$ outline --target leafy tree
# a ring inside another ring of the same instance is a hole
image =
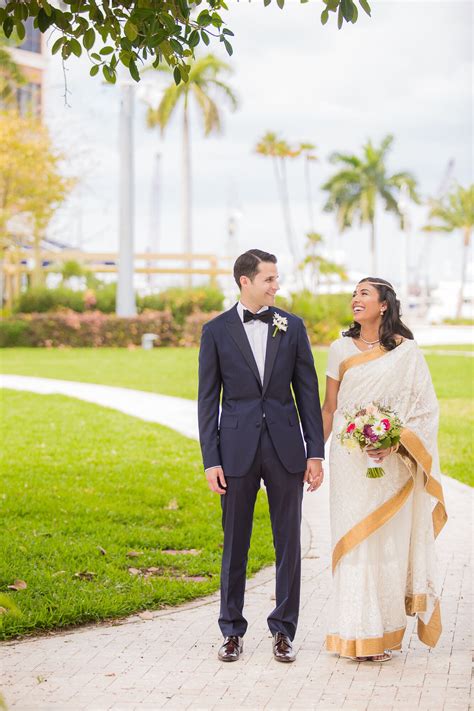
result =
[[[61,275],[61,281],[64,286],[69,286],[73,278],[78,278],[86,276],[88,270],[83,267],[80,263],[75,260],[66,260],[58,269],[58,271]]]
[[[369,224],[370,231],[371,274],[377,276],[375,215],[377,200],[381,200],[385,210],[397,215],[403,227],[403,216],[399,208],[398,202],[401,188],[406,185],[411,200],[420,202],[416,191],[416,181],[412,174],[408,172],[389,174],[386,164],[387,155],[393,143],[393,136],[387,135],[378,148],[369,140],[362,148],[362,156],[336,152],[330,157],[331,162],[342,167],[322,186],[329,194],[324,210],[335,213],[340,231],[351,227],[358,218],[360,225]]]
[[[192,232],[192,198],[190,120],[189,113],[191,96],[203,121],[205,136],[221,131],[222,122],[221,111],[215,97],[222,99],[229,103],[233,111],[238,107],[238,101],[231,87],[220,78],[221,73],[231,73],[230,66],[213,55],[209,54],[196,60],[191,67],[187,82],[178,84],[173,81],[166,87],[158,107],[148,109],[147,120],[149,127],[159,126],[163,133],[172,117],[182,107],[183,172],[183,240],[185,252],[190,255],[193,249]],[[190,260],[188,267],[193,266]],[[192,282],[189,277],[188,285]]]
[[[460,230],[462,237],[462,250],[460,286],[455,318],[460,319],[462,315],[462,308],[464,301],[464,293],[466,281],[469,251],[474,223],[474,183],[466,188],[459,185],[443,198],[430,201],[429,224],[423,229],[427,231],[452,233]]]
[[[90,73],[94,76],[101,70],[104,78],[111,83],[116,81],[118,64],[125,65],[134,80],[139,81],[139,66],[151,60],[156,68],[164,63],[172,67],[176,84],[188,78],[190,67],[187,62],[199,44],[209,45],[211,40],[221,42],[230,56],[233,50],[229,39],[234,35],[226,26],[221,12],[228,10],[225,0],[64,0],[60,3],[54,3],[50,0],[7,0],[0,9],[0,25],[7,38],[15,31],[21,41],[25,38],[27,18],[34,18],[34,25],[44,34],[56,29],[57,35],[52,44],[52,53],[60,53],[65,61],[72,55],[79,57],[85,49],[92,63]],[[326,24],[331,13],[336,15],[339,28],[345,23],[356,23],[359,11],[354,0],[323,0],[321,23]],[[370,16],[370,7],[367,0],[358,0],[360,7]],[[280,9],[284,7],[285,0],[275,0]],[[103,46],[97,51],[93,51],[96,40]],[[269,5],[273,0],[264,0],[264,5]]]
[[[16,89],[27,81],[26,80],[20,68],[13,59],[10,51],[5,39],[0,34],[0,103],[4,106],[10,108],[14,105],[16,96]]]
[[[65,199],[74,185],[74,180],[63,176],[61,172],[62,155],[55,150],[47,129],[37,118],[20,116],[14,111],[2,111],[0,115],[0,143],[2,147],[0,154],[0,259],[5,249],[19,242],[32,242],[35,256],[35,268],[33,282],[37,285],[41,280],[40,245],[47,226],[55,211]]]

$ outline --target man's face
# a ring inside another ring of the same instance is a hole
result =
[[[242,287],[241,294],[242,300],[247,307],[257,311],[263,306],[273,306],[275,301],[275,296],[279,288],[279,278],[277,265],[271,262],[260,262],[258,266],[258,271],[252,281],[247,277],[241,277],[241,283]]]

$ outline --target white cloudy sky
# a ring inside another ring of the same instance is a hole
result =
[[[268,130],[277,131],[289,141],[312,141],[321,160],[314,166],[313,179],[318,187],[333,169],[326,159],[333,150],[357,151],[368,137],[377,142],[389,132],[397,138],[389,162],[390,170],[412,170],[425,197],[438,191],[449,160],[455,160],[454,177],[464,185],[472,181],[472,6],[471,2],[403,1],[373,0],[373,18],[362,15],[359,23],[336,30],[333,20],[322,28],[319,18],[322,3],[312,0],[305,5],[289,0],[282,12],[274,3],[266,9],[259,0],[231,0],[227,23],[235,33],[230,82],[240,98],[240,109],[234,114],[225,111],[223,136],[204,139],[198,115],[192,122],[195,251],[226,254],[228,211],[240,209],[237,250],[259,247],[280,254],[284,270],[287,250],[271,163],[252,152],[257,140]],[[54,235],[74,244],[80,239],[87,250],[116,250],[118,238],[118,123],[120,90],[89,77],[86,61],[73,59],[68,65],[69,106],[64,106],[62,68],[57,58],[51,58],[47,78],[47,118],[62,148],[73,155],[72,166],[84,179],[54,225]],[[177,116],[163,138],[146,128],[142,87],[136,101],[135,128],[136,199],[136,249],[145,250],[156,226],[160,251],[176,251],[182,245],[180,196],[181,164],[180,120]],[[324,194],[315,190],[316,229],[324,234],[330,254],[343,255],[347,265],[358,271],[367,272],[367,230],[354,229],[338,236],[332,216],[322,212]],[[379,216],[379,275],[398,281],[400,274],[400,234],[393,216]],[[459,270],[460,238],[438,236],[430,244],[430,267],[434,279],[456,277]],[[295,161],[289,172],[292,207],[301,250],[308,225],[303,178],[303,162]],[[151,226],[153,157],[158,150],[162,155],[162,198],[159,224]],[[419,229],[426,218],[426,208],[413,209],[412,266],[419,263],[420,250],[427,244]]]

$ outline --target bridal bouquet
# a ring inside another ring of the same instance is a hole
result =
[[[397,444],[400,439],[402,424],[396,412],[378,403],[372,403],[364,407],[358,407],[352,412],[345,411],[346,425],[339,435],[342,445],[350,449],[359,447],[363,450],[370,449],[385,449]],[[365,475],[369,478],[381,478],[385,473],[382,467],[375,467],[369,466]]]

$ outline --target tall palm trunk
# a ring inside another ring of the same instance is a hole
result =
[[[306,156],[305,163],[305,181],[307,204],[308,209],[309,225],[309,231],[314,233],[314,215],[312,197],[311,181],[310,168],[310,161]]]
[[[289,247],[295,266],[297,261],[297,256],[292,224],[288,186],[286,170],[284,159],[281,159],[281,191],[283,218]]]
[[[192,219],[191,221],[192,208],[191,160],[190,143],[190,131],[188,111],[188,94],[186,93],[184,102],[183,123],[183,199],[182,207],[183,211],[182,223],[183,233],[183,245],[184,251],[188,256],[186,260],[186,267],[191,269],[193,265],[192,258],[188,255],[192,255]],[[189,272],[186,277],[185,283],[188,288],[192,286],[192,276]]]
[[[376,243],[375,216],[374,215],[370,222],[370,237],[371,271],[371,276],[376,277],[377,275],[377,266]]]
[[[462,318],[462,312],[464,300],[464,291],[466,279],[471,232],[471,228],[467,227],[464,227],[463,234],[463,247],[462,251],[461,274],[460,288],[458,298],[456,317],[458,319]]]

